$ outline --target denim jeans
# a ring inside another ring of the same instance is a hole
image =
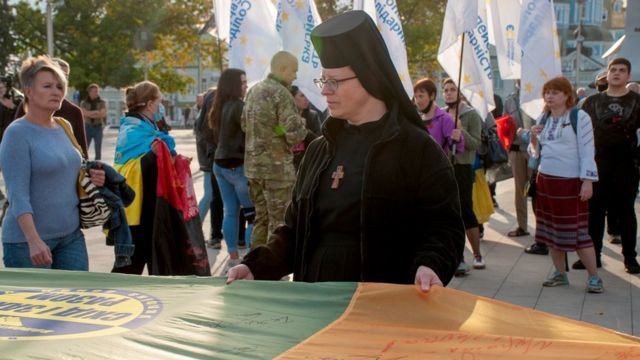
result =
[[[48,266],[38,266],[38,268],[47,268],[65,270],[69,270],[88,271],[88,255],[84,235],[79,228],[70,234],[65,236],[44,241],[50,249],[53,260],[52,264]],[[28,244],[26,241],[21,243],[3,243],[4,263],[5,267],[10,268],[35,268],[31,261]]]
[[[85,124],[86,137],[87,143],[87,148],[89,148],[91,144],[92,139],[95,139],[95,160],[101,160],[101,148],[103,136],[103,125],[96,126]]]
[[[244,167],[240,166],[235,168],[223,168],[214,163],[213,171],[219,186],[223,202],[224,213],[223,222],[223,234],[229,253],[237,251],[239,218],[241,207],[247,209],[254,208],[250,198],[248,186],[248,180],[244,174]],[[251,236],[253,225],[250,222],[245,231],[245,243],[249,246],[251,242]]]
[[[203,222],[211,206],[212,196],[212,192],[213,192],[212,188],[211,177],[212,176],[211,172],[207,172],[203,171],[204,179],[203,178],[204,195],[200,200],[198,204],[199,211],[199,215],[202,223]]]

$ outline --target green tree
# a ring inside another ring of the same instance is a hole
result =
[[[198,27],[209,17],[212,4],[211,0],[147,0],[125,1],[93,0],[64,0],[64,4],[54,9],[55,54],[69,62],[71,66],[70,82],[80,89],[93,82],[106,86],[122,87],[142,80],[147,67],[149,79],[157,80],[164,92],[184,91],[192,80],[178,72],[176,68],[195,63],[197,57],[196,48],[202,52],[215,51],[211,41],[199,47]],[[17,15],[16,28],[18,53],[23,55],[46,53],[46,29],[44,15],[37,2],[35,7],[24,0],[15,5]],[[149,34],[149,41],[144,48],[134,41],[143,29]]]
[[[316,6],[318,10],[320,17],[324,20],[336,15],[337,14],[344,12],[351,9],[351,1],[348,3],[344,2],[340,3],[340,1],[336,0],[316,0]]]
[[[14,23],[14,15],[8,3],[8,0],[0,0],[0,72],[2,75],[9,65],[11,55],[14,53],[15,46],[15,42],[12,30]]]
[[[431,0],[426,7],[423,0],[398,0],[397,2],[402,21],[403,29],[405,36],[409,69],[413,79],[417,79],[426,76],[435,76],[442,71],[440,66],[437,61],[437,52],[439,45],[441,35],[444,16],[444,10],[446,6],[446,0]]]
[[[413,79],[428,76],[435,76],[442,70],[437,61],[437,54],[446,4],[446,0],[432,0],[427,3],[423,0],[396,0],[402,21],[406,45],[409,69]],[[351,9],[353,1],[343,2],[336,0],[316,0],[316,5],[323,20]]]

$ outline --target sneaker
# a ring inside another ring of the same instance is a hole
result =
[[[525,253],[531,254],[544,255],[548,255],[549,251],[547,246],[543,244],[537,243],[535,243],[524,249]]]
[[[463,261],[461,261],[457,269],[456,270],[454,275],[457,276],[465,276],[470,270],[469,266]]]
[[[602,293],[604,289],[603,288],[603,282],[601,278],[596,275],[589,277],[589,279],[587,283],[587,288],[586,288],[588,293]]]
[[[586,269],[584,265],[581,260],[578,260],[572,264],[572,269],[577,270],[584,270]],[[600,258],[596,258],[596,264],[597,268],[601,268],[602,266],[602,264]]]
[[[611,234],[609,238],[609,242],[612,244],[621,244],[621,236],[619,235],[615,235]]]
[[[212,239],[208,241],[207,245],[213,249],[219,250],[220,248],[221,250],[221,240],[223,239],[217,238],[212,238]]]
[[[636,274],[640,273],[640,263],[639,265],[637,261],[634,257],[634,259],[627,261],[625,261],[625,271],[630,274]]]
[[[473,268],[476,269],[485,269],[486,267],[486,265],[481,255],[477,255],[475,256],[474,257],[473,264]]]
[[[564,285],[569,285],[569,283],[568,278],[566,273],[562,273],[558,271],[554,271],[550,277],[546,280],[544,281],[542,285],[546,287],[552,287]]]

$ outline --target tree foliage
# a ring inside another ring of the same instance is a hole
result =
[[[348,10],[352,7],[343,2],[342,4],[337,0],[316,0],[316,6],[318,10],[320,17],[324,20],[343,12]]]
[[[0,75],[2,75],[9,65],[10,58],[14,51],[15,46],[14,43],[15,42],[13,34],[11,30],[14,23],[14,15],[8,3],[8,0],[0,0]]]
[[[409,69],[414,79],[426,76],[434,76],[442,70],[437,61],[437,52],[441,35],[444,16],[444,10],[446,6],[446,0],[430,0],[427,5],[424,0],[404,0],[397,1],[402,21],[406,44]]]
[[[396,0],[402,21],[406,44],[409,69],[413,79],[428,76],[434,76],[442,70],[437,61],[437,54],[446,4],[446,0],[432,0],[428,1],[422,0]],[[322,19],[326,19],[337,14],[351,9],[352,1],[348,1],[348,5],[337,0],[317,0],[316,4]]]
[[[193,80],[180,74],[176,69],[196,62],[199,50],[206,64],[212,60],[208,55],[216,50],[211,39],[202,41],[198,34],[199,28],[210,15],[212,2],[208,0],[147,0],[125,1],[95,0],[66,0],[54,10],[54,44],[55,54],[69,62],[71,66],[70,82],[80,89],[93,82],[106,86],[122,87],[143,80],[146,67],[148,71],[148,78],[157,82],[167,92],[184,91]],[[34,6],[24,0],[15,5],[16,15],[17,52],[22,55],[46,53],[46,22],[41,1]],[[149,40],[145,46],[138,41],[141,31],[147,32]]]
[[[122,87],[143,80],[146,67],[149,78],[157,82],[165,92],[185,91],[193,80],[180,74],[179,67],[196,64],[199,55],[204,67],[218,68],[219,50],[215,38],[198,36],[198,31],[211,14],[212,0],[58,0],[54,12],[54,41],[55,54],[71,64],[71,84],[80,89],[93,82],[106,86]],[[409,67],[412,77],[432,76],[441,70],[436,60],[446,0],[396,0],[401,14],[407,47]],[[7,0],[0,0],[0,70],[6,62],[9,54],[16,54],[21,58],[31,55],[47,53],[46,32],[46,21],[44,11],[45,0],[24,0],[8,6]],[[335,0],[315,0],[320,16],[325,19],[350,9],[353,1]],[[141,44],[141,30],[149,34],[147,44]],[[13,7],[13,11],[3,11],[9,7]],[[12,21],[12,26],[4,26]]]

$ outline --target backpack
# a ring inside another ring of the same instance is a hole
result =
[[[577,130],[578,108],[575,107],[571,109],[570,116],[570,122],[574,132],[577,136]],[[550,116],[550,112],[547,112],[542,118],[540,124],[544,127]]]

